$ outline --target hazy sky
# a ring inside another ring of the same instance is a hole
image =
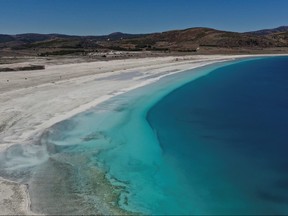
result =
[[[288,0],[0,0],[0,34],[32,33],[59,33],[81,35],[97,35],[108,34],[112,32],[142,33],[157,32],[174,29],[180,29],[192,27],[209,27],[223,30],[238,31],[240,32],[288,25]]]

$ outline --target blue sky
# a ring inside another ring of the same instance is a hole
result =
[[[174,29],[181,29],[193,27],[209,27],[223,30],[238,31],[240,32],[288,25],[288,0],[0,0],[0,34],[32,33],[59,33],[79,35],[97,35],[108,34],[112,32],[142,33],[159,32]]]

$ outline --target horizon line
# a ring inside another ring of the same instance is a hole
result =
[[[288,27],[288,25],[282,25],[280,26],[260,29],[248,31],[239,31],[223,30],[215,28],[203,26],[202,27],[196,26],[198,27],[192,27],[180,29],[170,29],[162,31],[151,32],[143,33],[133,33],[117,31],[105,34],[98,34],[100,35],[94,34],[77,34],[71,33],[73,34],[66,33],[54,32],[48,33],[30,32],[26,32],[13,34],[7,33],[0,33],[0,35],[5,35],[14,36],[28,34],[50,35],[58,35],[73,36],[77,37],[81,36],[85,37],[94,36],[107,36],[115,33],[128,34],[132,35],[151,34],[167,32],[172,31],[181,31],[190,29],[201,28],[205,28],[210,29],[227,32],[244,33],[255,32],[265,30],[276,29],[282,27]]]

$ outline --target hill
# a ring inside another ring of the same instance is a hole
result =
[[[205,28],[192,28],[190,29],[171,31],[153,34],[148,35],[144,37],[132,39],[127,39],[121,42],[117,41],[119,46],[131,46],[135,45],[134,49],[135,48],[143,48],[147,47],[148,49],[157,50],[187,51],[192,51],[199,47],[222,48],[256,48],[254,47],[262,48],[278,46],[284,46],[288,45],[288,41],[281,43],[279,41],[264,37],[254,36],[248,34],[244,34],[232,32],[221,31],[213,29]]]
[[[271,52],[276,50],[286,52],[288,48],[288,26],[284,26],[273,29],[268,29],[251,32],[242,33],[223,31],[210,28],[192,28],[181,30],[177,30],[148,34],[129,34],[117,32],[108,35],[98,36],[75,36],[59,34],[31,34],[5,35],[0,35],[0,51],[13,52],[22,53],[41,56],[54,55],[80,54],[85,55],[90,52],[106,52],[110,50],[119,51],[150,51],[173,52],[199,52],[204,54],[215,53],[240,53],[263,52]]]
[[[263,36],[263,35],[265,36],[266,34],[266,36],[271,34],[284,32],[288,32],[288,26],[279,26],[281,27],[270,29],[259,30],[257,31],[247,32],[248,34],[255,35]]]

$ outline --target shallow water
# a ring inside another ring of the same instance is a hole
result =
[[[154,133],[146,119],[147,111],[161,98],[176,88],[191,80],[209,73],[215,68],[227,63],[223,63],[212,66],[168,76],[155,83],[121,95],[101,104],[97,108],[78,115],[54,126],[42,137],[41,144],[47,146],[49,156],[49,160],[32,169],[33,173],[30,183],[31,198],[33,203],[32,207],[35,212],[40,212],[57,214],[66,212],[80,214],[87,213],[92,214],[101,209],[100,213],[112,214],[109,209],[113,209],[112,213],[142,212],[147,213],[162,212],[157,209],[167,208],[167,213],[173,213],[174,200],[169,204],[172,208],[165,207],[167,203],[162,201],[165,196],[165,189],[176,182],[172,172],[163,159],[163,152]],[[161,178],[163,172],[170,177],[168,186],[164,184]],[[80,208],[76,211],[74,207],[80,204]],[[68,205],[64,205],[65,200],[69,200]],[[127,211],[122,212],[118,206]]]

